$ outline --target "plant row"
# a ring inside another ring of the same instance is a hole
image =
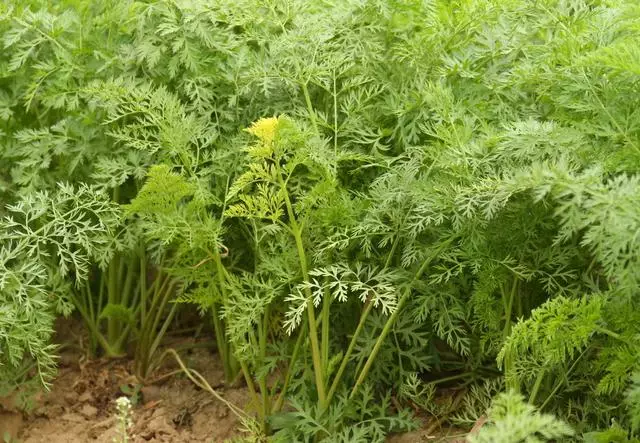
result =
[[[56,317],[74,313],[87,328],[90,355],[132,356],[139,383],[151,381],[165,358],[176,354],[164,346],[166,336],[189,310],[197,308],[206,330],[212,332],[227,384],[245,383],[251,399],[246,411],[230,405],[256,440],[358,442],[383,441],[386,434],[415,428],[414,409],[435,417],[436,424],[470,428],[489,409],[489,422],[473,441],[507,442],[583,439],[590,441],[635,441],[640,420],[639,348],[640,208],[640,7],[633,0],[458,0],[454,1],[354,0],[332,2],[300,0],[133,1],[8,1],[0,5],[0,191],[4,203],[0,223],[0,394],[18,393],[24,400],[55,377],[57,347],[52,342]],[[200,375],[184,368],[195,382],[212,389]]]

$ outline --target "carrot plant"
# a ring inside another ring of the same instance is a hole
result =
[[[348,301],[349,296],[357,296],[369,312],[373,307],[389,314],[395,307],[395,290],[386,273],[364,267],[351,269],[341,262],[313,268],[312,253],[318,232],[313,232],[316,213],[325,210],[339,192],[335,187],[337,183],[336,171],[342,161],[361,159],[357,156],[334,150],[316,135],[313,129],[304,130],[285,116],[260,119],[247,130],[259,140],[247,149],[248,159],[247,171],[238,177],[227,195],[232,203],[226,211],[227,216],[249,219],[253,225],[256,259],[253,276],[241,278],[232,303],[227,308],[226,316],[238,341],[245,341],[245,353],[253,346],[260,351],[249,361],[254,367],[243,367],[248,383],[251,387],[253,374],[257,374],[261,401],[260,415],[265,419],[282,408],[304,342],[308,339],[317,415],[328,410],[336,391],[345,388],[341,378],[363,324],[359,321],[346,354],[334,353],[330,342],[333,311]],[[279,396],[275,396],[278,385],[268,386],[267,345],[270,326],[279,313],[287,334],[298,333],[284,372]],[[268,236],[275,236],[279,244],[274,253],[289,244],[296,254],[285,254],[287,262],[282,263],[283,270],[292,267],[285,275],[280,271],[281,283],[262,269],[276,265],[281,259],[269,256],[270,248],[265,249],[260,242],[269,243]],[[291,292],[283,300],[289,304],[285,312],[274,308],[274,303],[283,289]],[[261,315],[249,322],[239,315],[250,306]],[[234,326],[240,322],[245,328]],[[241,361],[247,357],[239,354]]]
[[[118,226],[121,215],[117,207],[103,193],[86,186],[77,188],[61,183],[56,193],[39,192],[31,194],[8,206],[0,225],[0,238],[2,242],[0,253],[1,272],[0,287],[3,314],[0,322],[2,357],[0,392],[4,395],[17,393],[21,404],[29,405],[30,395],[43,386],[49,386],[56,368],[55,347],[51,342],[56,315],[68,315],[73,308],[71,292],[73,283],[80,285],[87,279],[91,262],[105,263],[113,253],[111,235]]]
[[[139,379],[148,380],[162,358],[162,343],[180,310],[195,304],[212,331],[227,383],[246,383],[261,434],[288,441],[382,441],[387,432],[410,428],[409,405],[437,417],[436,422],[470,426],[492,406],[488,428],[473,438],[484,442],[520,425],[527,433],[512,440],[541,437],[631,441],[638,436],[638,265],[640,132],[639,55],[640,10],[633,0],[467,0],[227,1],[31,0],[4,2],[0,9],[0,189],[3,199],[0,259],[0,386],[6,391],[26,382],[48,384],[54,372],[53,320],[75,309],[88,329],[92,351],[112,356],[132,354]],[[436,401],[439,387],[447,387],[452,399]]]

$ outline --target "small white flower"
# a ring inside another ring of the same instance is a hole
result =
[[[129,441],[128,429],[133,426],[131,401],[128,397],[120,397],[116,400],[117,416],[117,435],[112,442],[117,443],[128,443]]]

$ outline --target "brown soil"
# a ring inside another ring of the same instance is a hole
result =
[[[21,443],[81,443],[92,441],[103,443],[111,443],[116,435],[116,421],[115,400],[123,394],[120,387],[132,381],[129,361],[97,361],[87,362],[65,352],[62,359],[59,374],[50,392],[40,396],[36,407],[28,417],[14,412],[3,412],[0,416],[0,429],[17,436]],[[139,402],[133,409],[133,426],[130,433],[133,442],[190,442],[197,443],[222,442],[239,434],[239,422],[227,407],[208,393],[198,389],[191,381],[180,375],[174,375],[142,389]],[[217,360],[207,350],[196,350],[185,356],[185,363],[202,373],[212,386],[222,385],[222,371]],[[248,398],[244,388],[231,389],[217,388],[218,392],[227,400],[244,408]]]
[[[87,442],[112,443],[117,434],[115,399],[125,395],[121,388],[126,385],[133,386],[132,365],[131,360],[87,360],[80,351],[65,350],[61,355],[58,376],[49,392],[41,394],[36,400],[36,407],[28,414],[18,412],[12,405],[10,399],[0,399],[0,441],[4,441],[5,434],[12,436],[11,443],[83,443]],[[221,442],[242,435],[239,422],[227,406],[208,393],[198,388],[181,373],[171,375],[178,367],[170,360],[160,370],[155,382],[141,389],[133,411],[133,425],[129,434],[133,443],[159,442],[186,443],[204,443]],[[224,388],[222,367],[219,360],[208,349],[197,348],[179,353],[188,368],[197,370],[223,398],[241,408],[246,408],[249,398],[245,388]],[[453,428],[441,428],[435,419],[425,419],[420,429],[406,434],[390,436],[387,441],[391,443],[446,442],[464,443],[461,431]],[[58,329],[66,332],[62,342],[83,342],[82,332],[74,333],[77,324],[67,323]]]
[[[420,420],[421,422],[419,429],[409,432],[387,436],[386,443],[420,443],[424,442],[435,443],[466,443],[466,435],[463,430],[448,426],[441,426],[436,418],[430,417],[425,417]]]
[[[63,352],[59,374],[50,391],[38,398],[36,408],[28,415],[0,410],[0,438],[6,430],[21,443],[83,443],[93,441],[100,443],[112,443],[116,433],[116,415],[115,400],[122,395],[121,386],[131,382],[130,361],[101,360],[88,362],[73,354]],[[142,388],[139,402],[133,409],[133,425],[130,434],[134,443],[158,443],[162,442],[181,443],[202,443],[221,442],[241,435],[238,421],[228,408],[210,394],[199,389],[185,377],[178,374],[167,377],[162,381]],[[245,407],[249,399],[245,388],[222,389],[223,374],[218,359],[207,350],[197,349],[184,356],[185,363],[191,368],[198,370],[225,399],[241,407]],[[390,443],[449,442],[461,443],[465,441],[459,430],[438,428],[433,420],[425,419],[421,429],[404,434],[391,436],[386,440]],[[175,367],[164,367],[163,371],[172,372]]]

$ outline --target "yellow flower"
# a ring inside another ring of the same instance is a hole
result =
[[[275,138],[276,132],[279,122],[279,117],[271,117],[269,118],[264,118],[260,119],[252,124],[250,128],[247,129],[248,132],[254,135],[260,139],[263,143],[267,144],[271,144]]]

